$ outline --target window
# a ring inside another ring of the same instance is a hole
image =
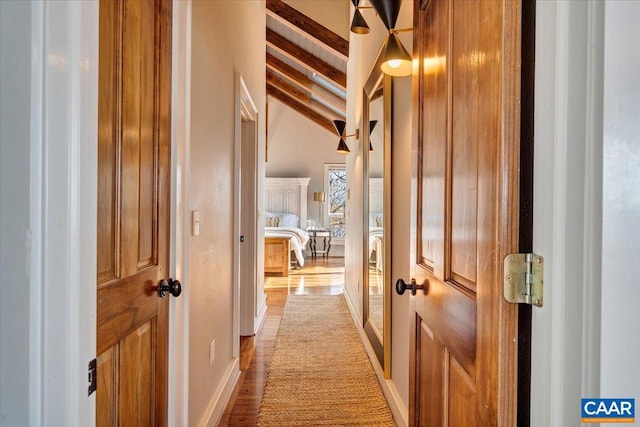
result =
[[[331,230],[332,238],[342,239],[346,236],[345,219],[345,213],[347,194],[347,183],[346,166],[343,164],[325,164],[325,186],[327,195],[328,225]]]

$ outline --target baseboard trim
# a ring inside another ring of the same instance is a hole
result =
[[[214,393],[201,419],[198,423],[198,427],[214,426],[218,424],[220,421],[234,389],[240,376],[239,363],[239,358],[234,358],[228,367],[221,383]]]
[[[267,297],[265,294],[263,299],[262,297],[262,301],[258,311],[258,315],[255,320],[255,325],[254,334],[257,334],[258,332],[261,328],[266,320],[267,315]]]
[[[345,299],[349,308],[352,318],[371,363],[377,377],[395,420],[399,427],[408,427],[408,408],[404,405],[399,393],[392,379],[385,379],[383,370],[379,363],[375,352],[368,339],[364,330],[361,325],[362,321],[354,307],[353,302],[345,292]]]

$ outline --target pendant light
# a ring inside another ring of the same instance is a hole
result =
[[[383,60],[381,64],[381,69],[383,73],[396,77],[399,77],[411,75],[412,71],[412,60],[411,56],[402,44],[398,37],[396,32],[390,32],[385,42],[383,56],[382,55]]]
[[[407,76],[412,73],[412,58],[397,36],[398,31],[395,28],[401,5],[401,0],[370,0],[371,3],[383,22],[389,33],[383,45],[383,49],[381,69],[383,73],[396,77]]]
[[[371,31],[365,20],[360,10],[359,6],[360,0],[351,0],[355,8],[355,11],[352,20],[351,24],[350,31],[357,34],[367,34]]]
[[[371,142],[371,138],[370,138],[373,131],[376,126],[378,121],[377,120],[373,120],[368,124],[370,124],[369,135],[369,151],[373,151],[373,147]]]
[[[346,143],[345,139],[349,137],[354,136],[359,140],[359,129],[355,129],[355,133],[350,135],[345,135],[346,122],[342,120],[333,120],[334,127],[340,137],[339,143],[337,149],[337,153],[347,154],[351,153]]]

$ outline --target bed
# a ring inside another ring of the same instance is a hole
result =
[[[383,270],[384,257],[383,248],[383,239],[384,235],[382,226],[376,226],[374,222],[374,225],[370,224],[369,229],[369,263],[375,266],[376,270],[381,271]]]
[[[281,178],[267,177],[265,183],[265,207],[266,211],[264,215],[265,233],[265,275],[274,275],[287,276],[290,268],[295,267],[303,267],[305,263],[304,252],[309,240],[309,235],[302,227],[306,227],[307,215],[307,189],[310,178],[305,177],[297,178]]]
[[[369,264],[375,266],[375,270],[382,271],[384,263],[384,217],[383,213],[384,209],[384,182],[382,178],[370,178],[369,183],[369,242],[368,246],[369,254]]]

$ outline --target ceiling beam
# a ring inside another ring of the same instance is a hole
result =
[[[332,122],[329,118],[325,117],[296,100],[272,85],[267,84],[267,95],[272,96],[280,101],[287,106],[291,108],[327,130],[328,132],[335,133],[335,129]]]
[[[345,119],[345,115],[336,112],[313,99],[305,90],[301,90],[297,85],[290,84],[288,80],[280,77],[271,71],[267,71],[266,76],[266,83],[280,90],[304,105],[327,118],[334,118]]]
[[[345,99],[339,96],[320,85],[316,83],[305,74],[269,53],[266,53],[266,59],[267,69],[275,72],[295,84],[313,94],[345,115],[346,113],[346,103]]]
[[[347,40],[288,5],[281,0],[266,0],[266,4],[267,14],[271,16],[289,28],[303,35],[308,35],[312,37],[312,41],[329,49],[336,55],[346,61],[349,54],[349,42]]]
[[[286,82],[282,79],[276,76],[271,72],[267,71],[266,76],[266,83],[281,90],[293,98],[300,102],[304,104],[309,104],[311,101],[311,97],[304,91],[299,90],[297,87]]]
[[[268,46],[274,49],[291,60],[297,63],[313,72],[316,72],[329,80],[342,89],[346,91],[346,74],[328,64],[302,48],[267,27],[266,32],[266,41]]]

